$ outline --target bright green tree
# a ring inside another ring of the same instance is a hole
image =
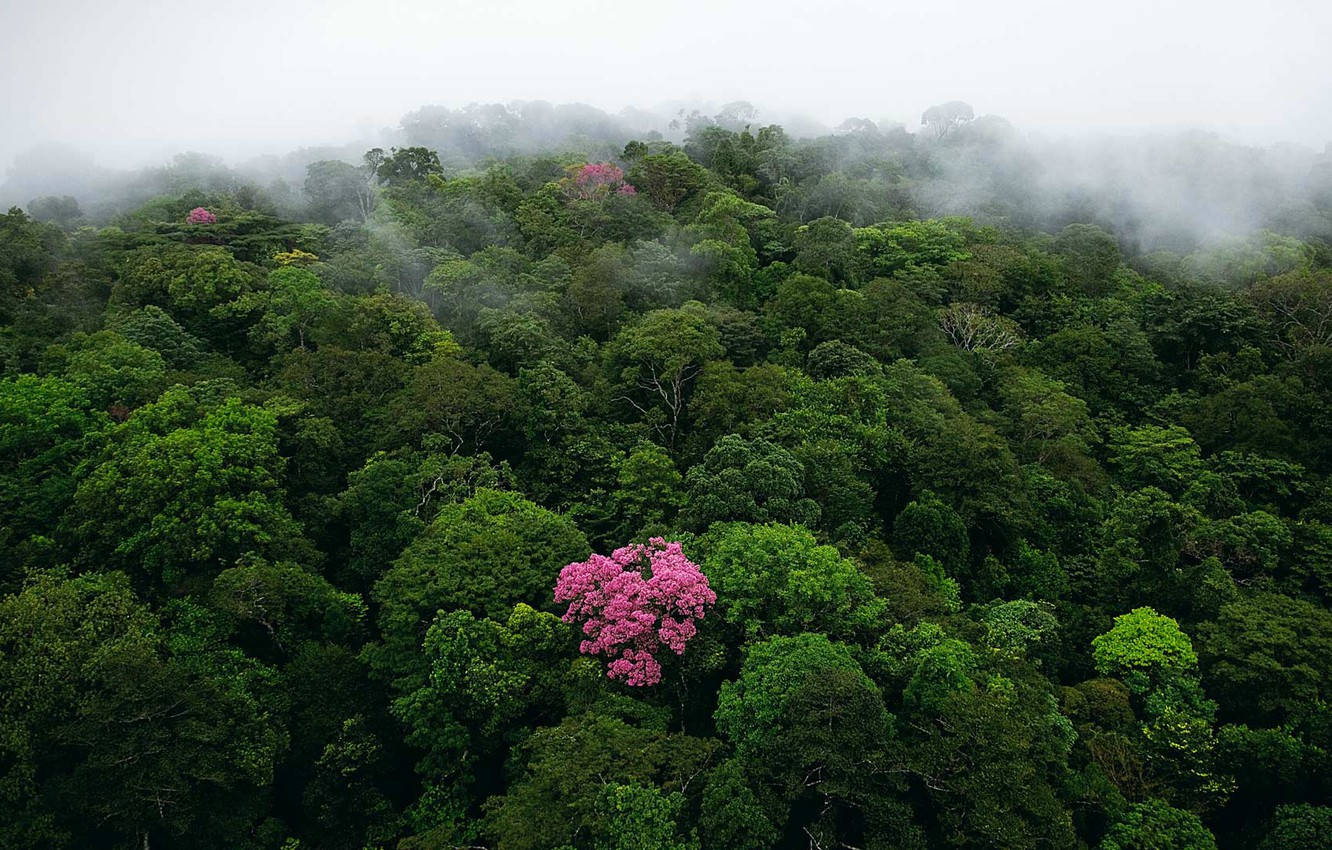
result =
[[[801,526],[730,523],[716,525],[698,544],[704,554],[701,565],[718,597],[718,613],[736,633],[749,640],[814,631],[845,640],[870,633],[882,625],[886,604],[875,596],[869,578],[832,546],[818,545],[813,534]]]

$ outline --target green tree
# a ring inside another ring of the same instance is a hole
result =
[[[484,364],[474,366],[459,357],[456,351],[442,345],[428,362],[414,368],[403,387],[387,404],[387,412],[394,424],[390,433],[380,439],[389,445],[412,444],[430,435],[437,435],[446,442],[451,452],[457,453],[467,449],[475,451],[502,441],[514,424],[519,412],[513,380]]]
[[[819,517],[818,505],[804,494],[804,467],[787,450],[764,440],[748,441],[736,435],[729,435],[718,441],[705,455],[702,462],[689,470],[685,482],[688,493],[683,520],[692,527],[703,530],[715,522],[730,521],[753,522],[787,522],[813,525]]]
[[[1186,429],[1176,426],[1143,425],[1131,428],[1117,428],[1112,431],[1109,443],[1109,464],[1119,475],[1126,485],[1134,488],[1157,487],[1177,497],[1183,494],[1202,474],[1203,466],[1199,448]]]
[[[966,568],[970,549],[965,525],[955,511],[931,492],[927,490],[903,509],[894,522],[892,532],[893,547],[900,557],[908,559],[918,553],[928,555],[936,559],[953,575],[960,575]]]
[[[1145,334],[1132,318],[1120,316],[1105,322],[1104,326],[1072,321],[1043,338],[1024,347],[1021,356],[1023,362],[1037,367],[1072,390],[1071,394],[1083,399],[1094,417],[1112,409],[1129,410],[1148,406],[1158,394],[1160,366]]]
[[[703,846],[710,848],[734,848],[738,850],[765,850],[773,845],[777,837],[777,830],[766,814],[739,761],[735,759],[729,759],[710,771],[702,796],[699,823]]]
[[[1020,457],[1044,464],[1072,464],[1087,454],[1089,444],[1096,438],[1087,406],[1083,400],[1066,392],[1067,387],[1061,382],[1049,378],[1038,371],[1017,367],[1005,376],[999,390],[1004,412],[1010,424],[1004,431],[1014,443]]]
[[[727,361],[713,361],[703,366],[689,403],[692,443],[709,446],[725,434],[745,432],[753,425],[766,419],[790,405],[792,384],[798,379],[795,372],[774,364],[762,364],[739,369]]]
[[[1272,826],[1259,845],[1260,850],[1312,850],[1327,846],[1332,839],[1332,807],[1301,804],[1288,804],[1277,807]]]
[[[392,711],[408,729],[407,742],[425,753],[416,766],[426,788],[413,816],[415,828],[449,832],[458,840],[471,840],[469,825],[479,814],[479,802],[487,790],[500,786],[496,769],[503,761],[508,745],[521,738],[528,728],[558,720],[562,708],[561,665],[570,648],[569,629],[555,617],[519,603],[504,623],[475,618],[466,611],[441,612],[427,631],[422,649],[429,672],[425,685],[394,700]]]
[[[287,265],[270,272],[265,286],[246,293],[226,308],[241,314],[257,313],[257,318],[250,332],[251,338],[265,347],[275,348],[279,352],[288,350],[293,342],[303,350],[317,325],[334,320],[334,311],[341,306],[339,298],[310,270]]]
[[[133,594],[124,574],[109,572],[71,578],[57,573],[39,573],[23,591],[0,601],[0,728],[5,729],[0,784],[0,839],[8,846],[84,847],[105,837],[137,847],[161,839],[184,846],[226,847],[229,837],[253,824],[263,812],[262,792],[273,781],[275,765],[286,744],[286,733],[275,715],[272,671],[226,648],[179,642]]]
[[[986,669],[987,656],[929,622],[909,629],[897,625],[883,636],[871,666],[893,705],[900,700],[899,737],[890,748],[890,761],[920,791],[927,818],[936,825],[931,835],[953,843],[1011,847],[1073,846],[1073,823],[1059,791],[1066,779],[1070,752],[1076,736],[1072,724],[1059,711],[1047,681],[1024,674],[1020,666],[1004,666],[1003,675]]]
[[[1332,274],[1325,269],[1317,271],[1307,270],[1294,271],[1274,277],[1250,288],[1245,294],[1273,329],[1277,345],[1290,356],[1305,348],[1332,344],[1332,289]]]
[[[745,641],[806,632],[822,633],[842,640],[870,634],[882,624],[886,604],[875,596],[869,578],[831,546],[818,545],[813,534],[799,526],[727,523],[715,525],[697,544],[704,554],[700,565],[718,596],[718,613]]]
[[[422,181],[431,175],[442,174],[443,170],[437,153],[423,146],[411,146],[402,148],[393,147],[386,155],[382,150],[374,149],[366,154],[367,165],[374,164],[375,174],[380,181],[393,186],[410,181]]]
[[[1121,262],[1121,255],[1118,244],[1113,236],[1096,226],[1087,224],[1069,224],[1057,235],[1052,246],[1057,254],[1063,258],[1069,282],[1083,292],[1093,295],[1104,294],[1112,288],[1113,277]]]
[[[216,246],[162,246],[142,249],[126,257],[123,272],[111,291],[111,303],[131,308],[152,305],[166,309],[191,332],[208,339],[227,342],[237,327],[233,324],[214,321],[211,311],[238,298],[254,286],[255,276],[226,250]]]
[[[540,609],[553,608],[552,589],[559,570],[568,563],[586,558],[590,549],[583,535],[568,519],[544,509],[514,494],[482,489],[465,501],[444,507],[376,584],[372,595],[379,608],[378,618],[382,643],[368,649],[368,658],[381,677],[404,690],[418,688],[428,666],[421,652],[422,642],[438,611],[464,611],[501,621],[518,602]]]
[[[889,277],[898,272],[915,268],[949,265],[968,258],[966,231],[969,223],[961,219],[892,222],[869,227],[857,228],[854,232],[856,259],[862,278]]]
[[[648,154],[637,159],[626,175],[626,180],[646,195],[657,208],[670,212],[700,196],[711,185],[715,183],[715,178],[704,168],[691,160],[683,151],[672,150],[666,152]]]
[[[622,540],[639,537],[646,531],[659,535],[664,533],[685,501],[683,479],[674,462],[662,447],[649,443],[641,443],[635,449],[616,461],[616,488],[611,497],[613,509],[618,521],[617,533],[612,534],[613,539]]]
[[[816,276],[836,284],[854,284],[855,265],[854,254],[856,244],[851,226],[844,220],[832,217],[824,217],[815,220],[797,229],[794,236],[796,254],[793,266],[802,273]]]
[[[689,392],[704,363],[722,354],[718,331],[707,320],[702,311],[687,305],[682,309],[652,311],[617,334],[606,347],[608,369],[617,381],[618,399],[632,407],[644,421],[656,430],[669,448],[673,448],[684,421]]]
[[[0,580],[0,587],[7,589],[19,576],[9,572],[18,566],[14,548],[36,535],[49,536],[72,501],[77,484],[76,467],[84,459],[96,453],[102,432],[111,424],[107,418],[93,410],[85,391],[65,379],[23,375],[0,380],[0,549],[7,553],[6,560],[13,559]]]
[[[375,209],[377,199],[371,175],[367,175],[367,169],[335,160],[324,160],[307,164],[304,191],[309,204],[309,212],[313,219],[329,224],[335,224],[346,219],[365,221]]]
[[[274,412],[229,397],[210,409],[201,409],[187,391],[177,388],[139,412],[117,430],[104,458],[79,484],[66,522],[81,545],[80,561],[96,566],[120,567],[171,587],[195,578],[210,578],[250,551],[273,559],[309,557],[309,544],[286,508],[280,482],[285,463],[278,448],[278,418]]]
[[[1143,693],[1179,677],[1196,673],[1198,660],[1188,636],[1180,629],[1176,620],[1160,615],[1151,608],[1143,607],[1116,617],[1114,628],[1092,641],[1092,652],[1097,671],[1103,675],[1121,678],[1134,692]]]
[[[1098,846],[1100,850],[1215,850],[1215,839],[1196,814],[1175,808],[1157,798],[1132,806],[1121,821],[1114,824]]]
[[[31,293],[43,277],[54,268],[58,251],[64,240],[57,227],[35,221],[17,207],[12,207],[8,212],[0,215],[0,318],[8,321],[15,307]]]
[[[771,816],[778,823],[791,819],[786,828],[798,827],[821,842],[888,842],[900,836],[880,833],[877,825],[851,813],[872,806],[880,794],[891,793],[890,764],[885,748],[893,734],[893,719],[885,709],[881,693],[856,662],[847,647],[818,634],[775,637],[749,647],[738,680],[722,684],[715,716],[718,730],[734,745],[737,759],[761,789]]]
[[[1328,700],[1332,674],[1332,614],[1318,605],[1273,593],[1258,593],[1244,596],[1221,606],[1216,619],[1198,626],[1199,648],[1208,690],[1219,697],[1226,716],[1275,725],[1319,716]]]
[[[488,802],[486,825],[499,850],[535,850],[548,847],[579,846],[594,847],[593,836],[610,836],[630,813],[643,817],[656,807],[640,799],[626,812],[602,796],[606,786],[629,785],[659,789],[668,801],[672,792],[687,787],[690,778],[701,772],[717,750],[717,742],[630,724],[616,718],[595,714],[566,717],[558,726],[536,729],[522,746],[524,770],[504,795]]]
[[[1138,698],[1144,720],[1141,731],[1149,751],[1148,768],[1167,783],[1171,799],[1194,806],[1212,804],[1224,798],[1233,786],[1233,779],[1218,769],[1213,724],[1217,705],[1204,697],[1197,678],[1197,659],[1190,641],[1173,619],[1159,615],[1150,608],[1140,608],[1116,618],[1114,628],[1093,640],[1093,658],[1099,673],[1118,676]]]
[[[679,823],[682,818],[685,801],[684,795],[678,792],[666,793],[655,787],[632,784],[615,784],[606,786],[597,802],[598,813],[596,850],[698,850],[698,841],[686,835],[690,832]]]
[[[170,367],[176,369],[188,369],[194,367],[202,356],[205,345],[199,338],[188,332],[160,307],[149,305],[115,317],[110,329],[115,331],[128,341],[159,353]]]
[[[115,331],[101,331],[90,335],[78,334],[66,345],[55,346],[48,350],[46,357],[51,361],[61,361],[61,373],[86,391],[91,403],[102,409],[114,409],[122,419],[131,408],[138,407],[156,398],[166,386],[167,364],[160,353],[130,341]]]
[[[256,558],[245,558],[236,566],[222,571],[213,581],[208,596],[211,606],[237,623],[259,627],[278,650],[289,653],[307,641],[355,642],[366,615],[365,604],[359,596],[339,591],[324,578],[299,566],[289,563],[271,564]]]
[[[752,290],[752,277],[760,262],[754,245],[762,245],[762,235],[772,229],[775,217],[771,210],[761,205],[747,202],[729,193],[711,192],[704,197],[701,208],[691,228],[700,238],[691,248],[691,253],[707,262],[709,277],[717,294],[739,307],[750,308],[756,306],[758,300]]]

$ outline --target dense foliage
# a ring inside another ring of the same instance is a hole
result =
[[[466,139],[369,152],[361,162],[314,162],[298,209],[253,187],[181,186],[109,221],[92,221],[49,198],[0,219],[0,848],[760,850],[764,848],[1312,848],[1332,845],[1332,254],[1314,233],[1332,209],[1305,208],[1302,227],[1150,254],[1094,216],[1042,232],[1004,206],[956,218],[909,179],[933,162],[958,164],[993,138],[964,104],[943,104],[916,137],[861,127],[812,141],[696,119],[683,146],[651,139],[569,153],[513,131],[524,144],[457,156]]]

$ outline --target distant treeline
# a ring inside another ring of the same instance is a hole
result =
[[[628,109],[613,115],[588,106],[523,102],[508,104],[476,104],[460,109],[425,107],[407,115],[381,138],[332,147],[308,148],[231,165],[207,154],[182,154],[165,166],[128,173],[94,167],[90,154],[53,146],[20,155],[0,190],[4,205],[35,206],[40,217],[49,217],[52,198],[72,197],[91,223],[101,223],[156,196],[196,189],[219,192],[260,191],[285,216],[300,218],[309,199],[302,191],[308,165],[329,159],[356,165],[366,147],[426,147],[452,172],[481,168],[495,161],[558,155],[592,162],[615,157],[631,139],[681,143],[695,159],[734,185],[740,174],[748,172],[779,211],[805,221],[831,214],[862,225],[890,216],[966,215],[985,223],[1054,230],[1073,222],[1095,223],[1115,232],[1125,250],[1187,252],[1200,245],[1266,228],[1307,239],[1332,240],[1332,150],[1316,151],[1291,145],[1251,148],[1202,132],[1154,136],[1052,140],[1027,137],[996,115],[974,118],[970,105],[956,102],[928,109],[918,129],[851,118],[833,130],[796,118],[784,131],[744,101],[728,104],[712,115],[684,109],[668,114]]]

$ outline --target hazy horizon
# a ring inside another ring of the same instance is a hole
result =
[[[830,127],[851,116],[900,123],[914,131],[922,109],[941,101],[965,99],[981,114],[1001,115],[1025,133],[1055,138],[1208,130],[1241,144],[1296,143],[1319,151],[1332,140],[1332,99],[1320,43],[1332,26],[1332,5],[1305,0],[1276,0],[1261,14],[1238,2],[1163,5],[1136,0],[1095,11],[1039,0],[997,6],[959,0],[924,7],[901,4],[681,3],[670,14],[591,0],[570,6],[501,1],[478,8],[456,3],[394,2],[383,4],[289,2],[277,8],[251,0],[215,6],[58,0],[39,5],[0,0],[0,92],[8,106],[0,131],[0,175],[25,151],[55,142],[90,155],[100,167],[121,168],[157,164],[184,150],[220,155],[233,162],[302,147],[377,138],[421,106],[536,100],[586,104],[614,114],[625,108],[655,109],[666,103],[715,104],[747,99],[770,121],[801,114]]]

